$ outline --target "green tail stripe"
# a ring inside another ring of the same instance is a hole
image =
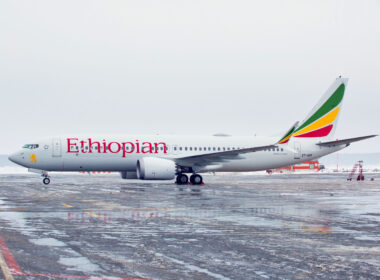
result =
[[[342,83],[324,104],[306,121],[299,127],[297,128],[296,132],[297,132],[314,122],[329,112],[334,108],[342,101],[344,94],[345,89],[345,85],[343,84]]]
[[[294,132],[295,128],[296,130],[296,125],[295,127],[291,128],[289,131],[279,142],[281,142]]]

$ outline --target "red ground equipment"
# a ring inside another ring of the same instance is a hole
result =
[[[357,181],[364,181],[363,168],[363,161],[358,161],[353,167],[353,168],[347,179],[348,181],[352,181],[353,178],[355,174],[357,169],[359,170],[359,173],[357,177]]]

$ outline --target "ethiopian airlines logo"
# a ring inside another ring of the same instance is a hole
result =
[[[35,163],[37,162],[37,158],[35,154],[34,153],[30,155],[30,162]]]
[[[67,138],[67,153],[112,153],[121,154],[122,157],[126,157],[127,154],[136,153],[140,153],[147,154],[145,153],[155,154],[162,153],[166,154],[168,149],[166,143],[162,142],[146,142],[137,140],[133,141],[119,142],[107,142],[106,140],[98,141],[94,141],[90,138],[83,140],[76,138]]]

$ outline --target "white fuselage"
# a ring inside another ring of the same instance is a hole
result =
[[[31,169],[50,171],[120,171],[135,172],[137,161],[145,157],[157,157],[176,160],[184,157],[252,147],[269,145],[276,142],[277,138],[266,137],[210,136],[145,135],[126,135],[124,136],[90,137],[59,137],[37,142],[38,147],[24,148],[10,156],[11,160],[21,165]],[[258,171],[286,166],[314,159],[343,149],[345,145],[333,147],[323,147],[316,145],[319,139],[301,139],[293,138],[286,144],[276,145],[279,148],[243,154],[237,159],[226,160],[197,171],[229,172]],[[166,151],[162,144],[158,145],[158,149],[143,149],[143,143],[152,143],[152,147],[157,143],[165,143]],[[129,142],[140,145],[139,149],[135,146],[134,150],[122,151],[130,144],[120,144]],[[92,146],[93,151],[89,152],[88,138],[93,142],[100,142]],[[113,141],[111,150],[103,148]],[[81,145],[80,140],[86,141]],[[77,139],[69,142],[68,139]]]

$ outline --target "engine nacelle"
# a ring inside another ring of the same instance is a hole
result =
[[[176,170],[176,166],[174,161],[166,159],[150,157],[144,157],[146,158],[138,159],[137,166],[136,170],[138,178],[144,180],[169,180],[175,177]]]

